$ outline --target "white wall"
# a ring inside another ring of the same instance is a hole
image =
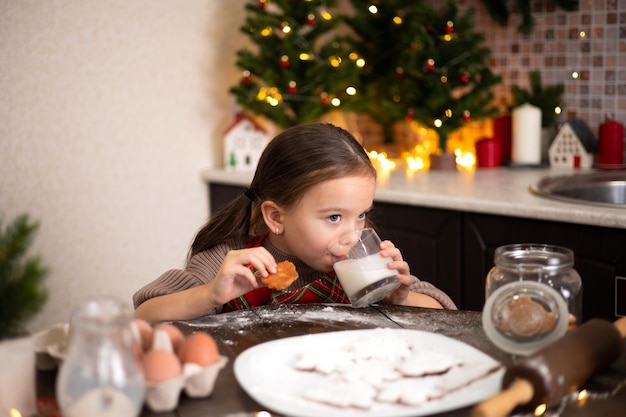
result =
[[[32,252],[40,254],[51,272],[46,281],[50,297],[42,312],[28,326],[34,332],[68,319],[71,308],[86,295],[111,293],[130,301],[134,291],[166,270],[182,266],[192,237],[208,215],[207,191],[200,177],[201,169],[221,164],[221,133],[232,119],[228,87],[240,77],[235,65],[235,50],[246,42],[238,30],[244,18],[244,0],[131,0],[92,1],[88,0],[0,0],[0,215],[5,223],[24,212],[42,224]]]

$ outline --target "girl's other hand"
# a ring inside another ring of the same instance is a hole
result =
[[[401,284],[401,286],[384,299],[385,301],[392,304],[400,305],[405,304],[410,292],[410,287],[412,282],[412,278],[410,275],[410,268],[407,262],[403,260],[401,252],[392,242],[386,240],[381,243],[381,256],[391,258],[392,262],[387,263],[387,267],[390,269],[394,269],[398,271],[397,279]]]
[[[397,270],[399,275],[404,275],[408,277],[410,282],[410,268],[407,262],[403,260],[402,255],[400,251],[391,241],[386,240],[381,243],[381,250],[380,254],[384,257],[390,258],[393,260],[387,264],[388,268]]]
[[[387,264],[388,268],[398,270],[398,274],[397,278],[402,285],[388,296],[384,299],[388,303],[399,305],[406,305],[419,307],[436,308],[443,308],[439,302],[430,296],[411,291],[412,278],[410,274],[410,269],[408,263],[403,260],[400,250],[390,241],[383,241],[381,244],[381,255],[385,257],[391,257],[392,261]]]

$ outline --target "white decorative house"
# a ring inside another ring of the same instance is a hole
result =
[[[226,129],[224,136],[224,161],[226,170],[231,171],[251,171],[255,170],[262,153],[269,140],[267,132],[248,116],[242,113],[238,113],[233,124]]]
[[[589,168],[593,166],[594,162],[594,155],[597,151],[597,140],[589,128],[583,120],[576,119],[564,122],[548,149],[548,154],[550,166],[558,168]]]

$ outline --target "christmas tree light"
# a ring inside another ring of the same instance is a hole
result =
[[[336,1],[255,0],[245,4],[249,15],[241,29],[257,47],[255,53],[248,49],[239,50],[237,65],[242,71],[240,82],[230,90],[242,107],[257,115],[264,116],[283,128],[299,124],[316,121],[324,114],[354,100],[359,100],[355,83],[358,79],[359,65],[363,65],[357,55],[348,50],[346,43],[331,33],[341,21],[331,14],[331,8],[336,6]]]
[[[369,114],[382,127],[387,141],[392,142],[392,124],[404,119],[415,120],[422,124],[436,129],[439,134],[441,150],[445,152],[447,136],[467,122],[494,115],[498,110],[491,106],[493,94],[489,89],[502,80],[493,74],[486,63],[491,51],[482,46],[483,38],[481,34],[474,32],[471,11],[459,16],[453,0],[448,0],[440,11],[418,1],[410,0],[388,0],[382,1],[350,0],[355,13],[345,20],[357,36],[349,41],[354,49],[367,63],[360,75],[359,82],[361,98],[354,109]]]

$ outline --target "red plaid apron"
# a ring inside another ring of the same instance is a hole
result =
[[[319,278],[308,284],[294,291],[280,291],[272,290],[266,287],[259,287],[223,305],[222,312],[228,312],[236,310],[249,309],[256,306],[278,304],[336,303],[351,304],[343,289],[334,272],[334,271],[324,274]],[[256,247],[260,246],[263,240],[268,236],[269,232],[265,233],[251,240],[246,246],[246,248]]]

